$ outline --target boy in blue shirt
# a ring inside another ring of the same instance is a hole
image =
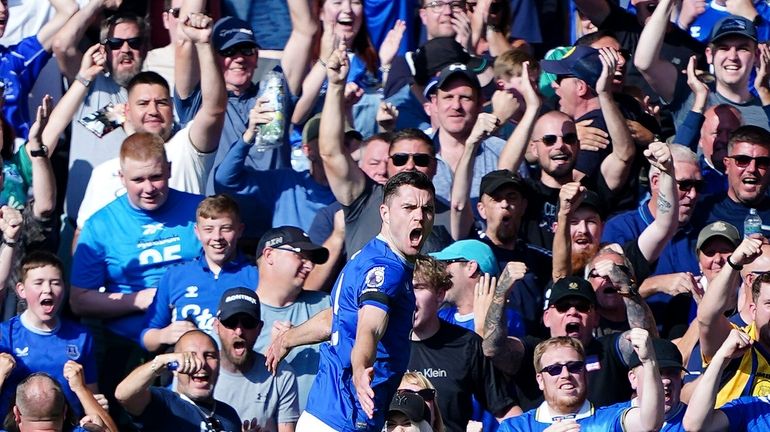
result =
[[[21,278],[16,287],[19,298],[25,300],[27,308],[24,312],[0,324],[0,352],[12,355],[13,361],[2,362],[4,367],[0,376],[5,378],[0,396],[0,408],[6,413],[18,385],[29,374],[36,372],[45,372],[59,382],[64,389],[64,394],[78,416],[82,416],[83,409],[77,397],[70,389],[63,372],[65,363],[71,360],[83,365],[85,380],[89,389],[96,393],[97,371],[91,336],[87,329],[79,324],[60,317],[60,308],[65,295],[65,286],[63,278],[62,264],[57,257],[47,252],[37,251],[29,254],[21,261]]]

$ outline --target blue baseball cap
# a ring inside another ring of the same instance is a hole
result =
[[[757,42],[757,38],[756,29],[753,23],[749,20],[743,17],[732,15],[719,20],[713,28],[710,37],[710,41],[712,43],[721,38],[732,35],[745,37]]]
[[[592,88],[595,88],[603,68],[598,49],[587,46],[576,46],[567,51],[561,59],[557,60],[543,60],[539,63],[543,71],[559,76],[568,76],[575,77],[584,81]]]
[[[222,51],[239,44],[247,44],[259,48],[250,25],[244,21],[231,16],[227,16],[220,19],[216,22],[212,30],[212,40],[214,47],[217,51]]]
[[[482,272],[497,276],[499,273],[499,267],[497,261],[491,248],[483,242],[476,240],[461,240],[455,242],[438,252],[430,253],[430,256],[439,261],[454,261],[458,260],[465,261],[473,261],[477,262]]]

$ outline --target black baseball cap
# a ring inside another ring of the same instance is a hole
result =
[[[668,340],[659,338],[653,338],[652,343],[659,369],[672,368],[680,369],[684,371],[688,371],[684,368],[682,355],[677,346]],[[636,352],[633,351],[628,364],[630,370],[642,364]]]
[[[470,83],[475,89],[480,90],[481,86],[476,74],[469,69],[466,65],[458,63],[453,63],[441,70],[437,78],[437,89],[444,89],[446,82],[452,78],[461,77]]]
[[[431,419],[430,410],[422,397],[418,393],[404,392],[397,392],[392,399],[389,407],[388,414],[395,412],[403,413],[412,423],[418,423],[424,420],[430,423]]]
[[[257,249],[257,259],[261,256],[265,247],[278,248],[284,246],[290,248],[295,252],[301,252],[307,254],[313,264],[323,264],[328,260],[329,252],[327,248],[316,244],[311,241],[308,234],[296,227],[290,226],[282,226],[268,231],[260,238]]]
[[[577,297],[585,299],[595,306],[596,302],[596,296],[593,288],[589,282],[583,278],[574,276],[570,276],[557,280],[545,293],[545,305],[544,309],[547,309],[561,300],[570,297]]]
[[[412,61],[414,68],[414,78],[416,83],[420,85],[426,85],[430,79],[443,69],[451,64],[459,63],[467,66],[469,71],[476,74],[480,73],[489,65],[486,59],[473,56],[460,44],[452,37],[438,37],[432,39],[421,46],[415,51],[412,57]]]
[[[492,171],[483,176],[480,183],[479,196],[486,194],[490,195],[503,186],[511,185],[523,195],[526,197],[528,190],[525,183],[518,174],[506,169]]]
[[[562,77],[567,76],[575,77],[584,81],[592,88],[595,88],[598,80],[603,70],[603,66],[597,49],[587,46],[577,46],[572,48],[559,60],[543,60],[539,63],[543,71],[557,75]]]
[[[720,20],[713,28],[710,36],[710,40],[712,43],[723,37],[730,36],[740,36],[745,37],[757,42],[757,38],[756,29],[752,21],[740,16],[731,15]]]
[[[217,317],[220,321],[224,321],[232,317],[237,314],[242,313],[250,316],[258,321],[261,321],[260,303],[259,299],[254,290],[242,287],[238,287],[229,289],[223,293],[218,308]]]

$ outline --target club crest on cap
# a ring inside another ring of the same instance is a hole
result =
[[[727,230],[727,226],[723,223],[725,222],[717,221],[712,226],[712,231],[721,232],[725,231]]]
[[[569,289],[574,290],[578,289],[578,286],[576,282],[572,282],[568,284]]]

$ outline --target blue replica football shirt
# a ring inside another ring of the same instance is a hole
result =
[[[0,352],[10,353],[14,357],[16,364],[10,375],[3,384],[0,399],[0,410],[7,413],[15,393],[16,385],[33,372],[45,372],[59,382],[69,403],[79,416],[83,416],[83,409],[77,397],[70,389],[67,381],[63,374],[63,367],[68,360],[73,360],[83,366],[84,377],[86,384],[97,383],[97,372],[92,337],[85,327],[79,324],[62,318],[58,326],[53,332],[46,332],[32,327],[26,323],[22,314],[0,324]]]
[[[590,402],[586,401],[578,413],[566,416],[562,415],[552,415],[545,402],[540,407],[526,412],[520,416],[507,419],[502,422],[497,432],[540,432],[545,430],[553,424],[560,421],[573,420],[580,424],[580,432],[603,432],[614,431],[619,432],[623,430],[621,421],[623,413],[628,408],[606,407],[595,409]]]
[[[5,100],[3,107],[3,113],[13,128],[17,136],[26,139],[31,124],[29,116],[29,94],[33,87],[38,76],[52,55],[41,45],[36,36],[31,36],[22,40],[16,45],[9,47],[0,46],[0,79],[4,85],[3,95]]]
[[[307,402],[306,410],[332,428],[345,431],[382,430],[388,405],[407,367],[410,355],[409,334],[412,328],[415,299],[412,283],[413,267],[401,256],[395,253],[379,235],[369,242],[351,258],[338,277],[331,295],[333,315],[331,340],[321,346],[319,369]],[[361,408],[357,399],[352,377],[351,352],[355,341],[358,313],[363,304],[380,308],[388,313],[388,324],[384,335],[378,343],[372,385],[375,395],[375,414],[373,419],[369,419]]]
[[[746,396],[734,400],[727,403],[720,408],[725,414],[729,421],[729,430],[732,432],[755,431],[770,430],[770,398],[766,397],[756,397]]]
[[[160,279],[167,270],[169,265],[198,257],[200,244],[194,233],[196,207],[204,197],[170,189],[166,203],[155,211],[146,211],[134,208],[124,194],[93,215],[84,225],[73,259],[71,284],[76,287],[97,290],[104,285],[107,292],[129,294],[151,287],[158,287]],[[144,325],[144,314],[137,313],[105,320],[106,326],[114,333],[136,341]]]

